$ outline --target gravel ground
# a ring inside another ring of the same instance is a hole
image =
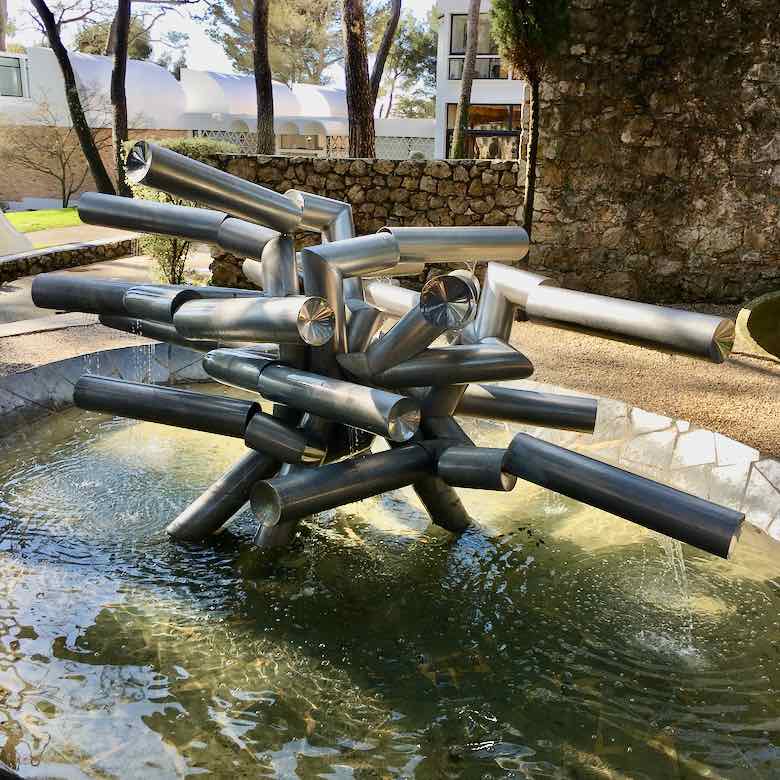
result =
[[[647,410],[683,419],[726,435],[757,448],[769,456],[780,457],[780,365],[739,356],[719,365],[527,323],[515,323],[512,342],[536,364],[534,379],[593,394],[622,400]],[[0,376],[43,363],[89,352],[148,341],[96,325],[6,338],[0,342]],[[735,317],[738,306],[701,306],[697,310]]]

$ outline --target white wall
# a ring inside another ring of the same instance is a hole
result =
[[[451,15],[456,14],[463,14],[468,12],[468,0],[439,0],[436,5],[440,15],[444,15],[440,20],[437,57],[437,74],[435,156],[442,159],[446,154],[447,103],[457,104],[460,95],[461,81],[448,79],[450,47]],[[472,89],[471,100],[472,104],[523,104],[525,82],[521,80],[505,79],[474,79]],[[488,13],[490,9],[490,0],[482,0],[480,8],[481,13]]]

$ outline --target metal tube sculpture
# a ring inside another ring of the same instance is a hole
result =
[[[33,280],[33,300],[41,307],[97,313],[104,325],[204,351],[204,370],[218,382],[243,388],[276,405],[271,416],[253,402],[85,375],[76,385],[74,400],[79,407],[244,439],[246,454],[167,527],[176,540],[201,541],[218,530],[249,501],[259,523],[254,542],[264,548],[288,543],[302,517],[406,485],[412,485],[435,523],[457,534],[473,525],[454,488],[511,491],[519,477],[727,558],[744,515],[521,433],[505,448],[477,448],[456,421],[458,414],[583,431],[595,429],[596,401],[483,384],[531,376],[533,362],[508,343],[513,322],[518,317],[722,363],[733,343],[733,323],[725,319],[561,289],[542,276],[512,267],[528,252],[528,236],[520,227],[386,227],[374,235],[356,237],[349,204],[292,189],[283,195],[143,141],[130,151],[127,167],[130,179],[209,207],[191,208],[92,194],[81,198],[81,220],[209,242],[243,257],[245,275],[263,287],[263,292],[121,283],[47,273]],[[400,287],[392,277],[419,272],[423,263],[489,260],[481,292],[474,275],[460,271],[433,278],[418,292]],[[297,231],[319,231],[322,243],[295,252],[293,234]],[[383,437],[390,449],[370,453],[373,437]],[[448,346],[434,343],[448,333]]]

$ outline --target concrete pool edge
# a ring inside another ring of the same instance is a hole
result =
[[[592,435],[530,426],[518,426],[538,437],[746,513],[749,522],[780,541],[780,460],[762,457],[759,451],[725,436],[693,425],[687,422],[648,412],[620,401],[600,397],[596,429]],[[21,426],[71,407],[74,384],[83,374],[88,373],[140,382],[172,385],[212,381],[202,369],[200,353],[174,345],[156,343],[103,350],[46,364],[0,378],[0,439],[8,436]],[[527,380],[501,383],[508,387],[583,396],[587,394]],[[504,423],[481,420],[480,425],[502,427]]]

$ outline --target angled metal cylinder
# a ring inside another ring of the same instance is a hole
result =
[[[195,300],[181,305],[175,313],[173,319],[177,331],[187,338],[250,341],[260,342],[269,341],[288,344],[306,344],[319,346],[328,342],[333,336],[334,319],[332,310],[322,298],[308,296],[289,296],[278,298],[259,297],[230,300]]]
[[[264,453],[283,463],[319,463],[324,459],[326,451],[324,445],[305,435],[300,428],[288,424],[270,415],[260,412],[253,415],[245,427],[244,438],[246,446]]]
[[[384,322],[385,314],[378,309],[360,299],[346,299],[345,305],[348,318],[347,327],[347,338],[350,349],[354,352],[361,352],[365,351]]]
[[[277,231],[271,229],[246,220],[229,217],[219,226],[215,239],[211,242],[217,244],[224,250],[239,257],[252,258],[259,260],[263,257],[263,251],[268,244],[278,239],[280,235]]]
[[[448,329],[461,329],[471,322],[476,315],[479,296],[479,285],[473,275],[455,272],[430,279],[422,288],[420,296],[420,309],[424,317],[434,325],[444,326]]]
[[[309,412],[314,415],[355,427],[398,441],[406,441],[414,435],[419,424],[419,406],[413,399],[352,383],[330,378],[278,364],[248,350],[216,350],[205,356],[203,363],[205,371],[217,380],[257,392],[269,400]]]
[[[362,275],[364,279],[381,278],[392,278],[414,276],[420,276],[425,270],[425,263],[418,261],[410,261],[408,262],[399,262],[394,268],[364,272]]]
[[[353,237],[355,233],[351,205],[345,202],[303,191],[292,189],[285,192],[285,196],[299,204],[301,208],[300,229],[316,231],[321,233],[326,242],[340,241]]]
[[[432,465],[431,456],[426,449],[416,444],[408,444],[391,450],[326,465],[315,469],[294,471],[286,476],[257,483],[251,493],[251,505],[256,517],[265,527],[291,522],[313,514],[376,495],[411,484],[428,472]]]
[[[198,299],[202,296],[193,288],[178,288],[173,286],[153,285],[141,285],[130,289],[125,293],[124,300],[125,309],[131,316],[147,320],[172,324],[174,312],[185,302]]]
[[[258,404],[249,401],[155,385],[151,385],[97,376],[86,375],[81,377],[75,385],[73,401],[78,408],[103,412],[130,418],[233,437],[243,438],[248,422],[260,409]]]
[[[469,385],[457,406],[456,414],[460,415],[576,431],[593,432],[597,420],[598,401],[593,398],[568,396],[509,388],[493,385]]]
[[[430,263],[439,262],[468,261],[494,261],[517,262],[528,253],[529,241],[526,231],[520,227],[400,227],[388,226],[381,228],[381,232],[387,232],[393,235],[398,242],[403,260],[416,260]]]
[[[461,501],[456,490],[445,482],[439,477],[432,474],[425,474],[413,483],[414,490],[429,515],[432,523],[455,534],[459,534],[474,526],[473,521]]]
[[[399,318],[412,309],[418,306],[420,301],[420,293],[403,287],[399,285],[376,280],[369,280],[364,283],[365,301],[369,303],[387,314]]]
[[[263,288],[263,275],[262,262],[255,259],[245,259],[242,265],[242,271],[245,277],[259,288]]]
[[[623,518],[723,558],[728,557],[744,519],[743,514],[615,467],[519,432],[514,438],[509,448],[505,469],[520,478]]]
[[[274,191],[232,175],[210,166],[151,143],[141,141],[134,144],[127,157],[126,163],[127,177],[131,182],[146,185],[184,199],[195,201],[230,214],[286,233],[294,231],[300,223],[302,212],[302,205]]]
[[[33,303],[40,308],[89,313],[124,316],[128,315],[124,302],[124,294],[137,283],[98,279],[70,273],[59,272],[42,274],[35,276],[32,283],[31,292]]]
[[[413,387],[451,385],[527,378],[533,374],[534,366],[527,357],[509,345],[496,339],[486,339],[476,345],[456,345],[440,348],[428,348],[402,363],[372,376],[373,382],[380,386],[393,387]]]
[[[109,315],[100,315],[99,320],[102,325],[134,335],[178,345],[200,352],[208,352],[223,346],[218,340],[200,340],[188,339],[180,335],[172,324],[149,321],[130,317],[124,317]]]
[[[269,296],[286,296],[299,293],[299,285],[293,236],[285,235],[280,235],[267,244],[262,253],[262,284],[264,292]]]
[[[94,193],[86,193],[79,197],[78,211],[80,219],[85,223],[178,237],[189,240],[216,243],[220,227],[228,216],[225,212],[138,199]]]
[[[504,463],[508,454],[506,449],[465,446],[447,447],[439,456],[437,462],[437,473],[449,486],[508,492],[513,489],[517,481],[517,477],[504,471]]]
[[[475,321],[464,329],[460,340],[465,343],[475,343],[486,337],[495,337],[506,341],[510,339],[516,309],[520,308],[521,314],[530,292],[540,286],[553,283],[548,277],[526,271],[496,262],[490,262],[487,267],[483,281],[481,295]]]
[[[218,531],[249,501],[251,489],[258,481],[269,478],[278,471],[280,464],[264,453],[248,450],[238,461],[167,526],[166,531],[175,540],[196,542],[202,541]]]
[[[722,363],[728,356],[733,346],[735,329],[734,322],[726,318],[676,309],[552,287],[540,286],[530,292],[523,308],[528,319],[557,327],[569,328],[597,336],[705,359],[714,363]]]

